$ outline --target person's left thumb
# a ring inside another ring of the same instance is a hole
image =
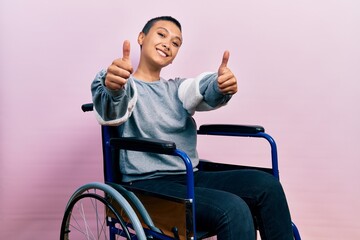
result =
[[[221,64],[218,70],[218,75],[222,75],[223,73],[223,69],[227,67],[228,62],[230,54],[229,51],[226,50],[223,55]]]

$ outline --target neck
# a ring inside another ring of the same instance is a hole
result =
[[[141,80],[147,82],[151,82],[158,81],[160,78],[160,72],[156,73],[147,71],[142,71],[141,69],[137,69],[133,74],[133,75],[136,79]]]
[[[151,68],[149,65],[141,64],[141,62],[140,62],[138,67],[134,73],[133,76],[139,80],[150,82],[158,81],[160,78],[160,76],[161,68]]]

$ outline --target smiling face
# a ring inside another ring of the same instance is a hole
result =
[[[149,68],[160,69],[170,64],[175,58],[182,43],[182,35],[181,31],[177,25],[170,21],[160,20],[155,22],[147,34],[142,32],[139,34],[138,41],[141,47],[141,63],[146,64]]]

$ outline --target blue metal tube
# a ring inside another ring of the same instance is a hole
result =
[[[292,223],[292,225],[294,237],[295,240],[301,240],[301,237],[298,229],[294,223]]]
[[[191,199],[192,201],[192,208],[194,215],[195,213],[195,202],[194,183],[194,179],[193,168],[192,163],[190,159],[186,153],[178,149],[176,149],[174,153],[175,156],[179,156],[184,162],[186,167],[187,190],[187,199]],[[194,239],[198,239],[196,237],[196,223],[195,219],[193,219]]]
[[[257,135],[260,137],[265,138],[269,143],[271,147],[271,152],[272,164],[272,168],[273,174],[278,180],[280,179],[279,175],[278,160],[277,148],[275,140],[269,135],[265,133],[261,132],[256,134]]]
[[[275,177],[279,180],[280,179],[279,175],[278,160],[277,148],[275,140],[268,134],[263,132],[253,133],[240,133],[232,132],[234,133],[224,132],[208,132],[207,135],[229,136],[244,137],[264,138],[265,139],[269,142],[271,149],[272,170],[274,177]]]
[[[114,182],[113,171],[111,167],[108,166],[111,166],[112,156],[110,142],[110,135],[109,128],[105,126],[102,126],[102,131],[103,149],[103,153],[104,163],[107,165],[103,167],[105,172],[104,174],[105,178],[105,182]]]
[[[187,198],[190,199],[194,199],[195,194],[194,193],[194,181],[193,168],[192,163],[190,159],[186,153],[178,149],[176,149],[174,153],[175,156],[179,156],[184,162],[186,167],[187,188]]]

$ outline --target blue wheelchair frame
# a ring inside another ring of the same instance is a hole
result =
[[[154,139],[134,138],[120,138],[118,132],[118,128],[110,126],[101,126],[104,167],[104,177],[105,183],[113,188],[130,201],[134,200],[133,204],[141,214],[143,219],[148,226],[153,224],[150,217],[141,203],[136,197],[129,197],[129,190],[125,187],[121,187],[121,176],[119,176],[119,161],[114,161],[114,151],[121,149],[125,150],[149,152],[154,153],[172,155],[181,158],[186,167],[187,192],[186,199],[190,204],[190,210],[192,217],[187,225],[193,234],[187,239],[201,239],[210,235],[206,233],[197,234],[196,229],[195,214],[194,179],[192,162],[186,153],[176,148],[176,143]],[[249,167],[266,171],[271,173],[279,180],[277,147],[274,139],[269,134],[265,133],[265,129],[261,126],[253,125],[229,125],[213,124],[211,125],[201,125],[197,133],[201,135],[227,136],[261,138],[266,139],[270,145],[271,149],[271,159],[272,163],[271,169],[254,167]],[[237,168],[243,168],[248,166],[241,166],[200,161],[198,169],[210,171],[227,170]],[[155,239],[169,240],[179,239],[174,232],[174,238],[163,234],[156,227],[144,228],[146,236],[151,236]],[[294,239],[301,240],[299,232],[295,224],[292,224],[293,229]],[[93,110],[93,104],[85,104],[81,106],[84,112]],[[115,239],[114,234],[110,239]]]

